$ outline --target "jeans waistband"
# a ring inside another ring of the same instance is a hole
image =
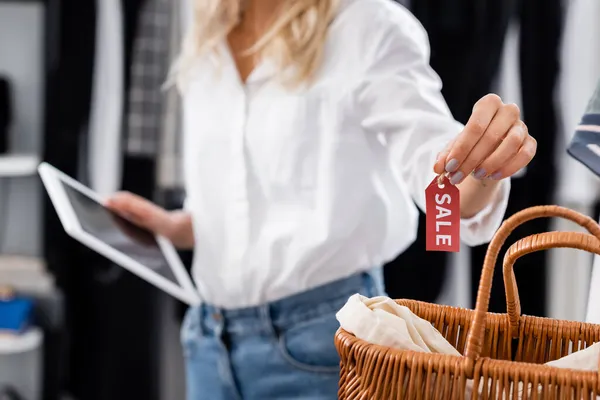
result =
[[[302,320],[328,313],[337,312],[353,293],[361,292],[369,297],[380,294],[380,284],[378,274],[382,271],[378,269],[373,271],[360,273],[269,303],[253,307],[234,309],[224,309],[207,304],[200,306],[200,315],[204,329],[224,331],[233,334],[259,330],[276,325],[283,327],[294,324]]]

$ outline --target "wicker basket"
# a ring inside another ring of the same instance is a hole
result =
[[[600,325],[557,320],[520,315],[519,297],[513,271],[513,265],[517,258],[529,253],[554,247],[571,247],[600,254],[600,226],[593,220],[571,210],[556,206],[539,206],[519,212],[504,222],[489,245],[482,272],[475,311],[408,300],[396,300],[399,304],[409,307],[415,314],[431,322],[464,356],[423,353],[393,349],[367,343],[340,328],[334,339],[341,358],[341,369],[339,399],[478,399],[595,399],[600,390],[598,373],[555,368],[541,365],[587,347],[600,340]],[[511,232],[522,223],[539,217],[561,217],[574,221],[588,230],[592,235],[570,232],[553,232],[534,235],[521,240],[509,248],[504,259],[504,277],[507,301],[507,314],[493,314],[487,312],[494,267],[501,247]]]

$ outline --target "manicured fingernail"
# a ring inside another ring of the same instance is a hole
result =
[[[477,179],[481,179],[485,177],[486,176],[486,172],[483,168],[479,168],[475,170],[473,176]]]
[[[446,164],[445,168],[446,172],[451,173],[455,172],[458,169],[459,165],[458,160],[454,159],[452,159]]]
[[[450,179],[450,183],[453,185],[455,185],[459,183],[463,180],[464,176],[463,172],[461,171],[459,171],[451,175]]]
[[[496,180],[500,180],[502,178],[502,174],[501,172],[498,172],[494,173],[491,177],[491,179]]]

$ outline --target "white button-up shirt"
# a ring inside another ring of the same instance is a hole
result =
[[[424,210],[424,190],[434,177],[433,168],[436,155],[463,127],[452,118],[440,92],[440,80],[430,67],[428,40],[422,27],[408,11],[388,0],[347,0],[330,28],[322,67],[312,84],[293,89],[287,88],[274,79],[274,67],[267,62],[259,64],[245,84],[241,82],[233,58],[224,43],[221,58],[200,57],[194,61],[184,91],[184,165],[187,195],[186,207],[193,215],[195,239],[194,279],[204,301],[226,308],[245,307],[279,299],[378,266],[394,258],[414,241],[417,229],[418,213],[413,200]],[[495,200],[474,218],[462,221],[461,237],[467,244],[474,245],[489,241],[504,216],[510,185],[505,179]]]

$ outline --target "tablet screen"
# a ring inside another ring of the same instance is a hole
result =
[[[81,226],[82,230],[143,265],[151,269],[165,278],[180,286],[179,282],[173,273],[153,233],[129,222],[106,208],[101,204],[61,180],[62,184]]]

